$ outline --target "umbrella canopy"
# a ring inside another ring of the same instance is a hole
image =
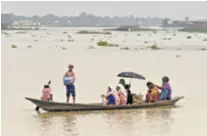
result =
[[[123,72],[121,74],[120,72],[117,76],[119,77],[130,78],[140,79],[143,80],[147,79],[145,77],[139,74],[132,72]]]

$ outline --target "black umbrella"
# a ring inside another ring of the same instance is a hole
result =
[[[132,72],[122,72],[117,75],[119,77],[130,78],[133,79],[131,78],[143,80],[147,79],[143,76],[139,74]],[[131,81],[130,79],[130,83],[131,85]]]

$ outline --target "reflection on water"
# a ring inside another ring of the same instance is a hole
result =
[[[142,109],[140,110],[119,110],[109,111],[75,112],[68,112],[52,113],[48,112],[38,114],[36,117],[38,122],[40,122],[40,127],[43,135],[54,135],[57,131],[61,132],[61,135],[78,135],[76,136],[83,135],[104,135],[108,134],[125,135],[134,135],[142,131],[149,134],[153,134],[166,133],[170,131],[170,127],[173,123],[174,120],[173,115],[173,111],[175,107],[167,107],[165,108]],[[101,131],[101,134],[97,133]]]

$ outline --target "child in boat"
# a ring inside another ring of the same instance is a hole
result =
[[[146,96],[146,102],[155,102],[160,100],[160,97],[159,92],[155,86],[154,86],[152,82],[147,82],[147,84],[146,84],[148,88],[148,90]]]
[[[161,100],[171,100],[171,96],[172,92],[171,86],[169,82],[169,78],[166,76],[165,75],[162,79],[162,86],[161,87],[157,85],[155,85],[158,89],[162,90],[161,93]]]
[[[51,100],[52,102],[53,98],[53,95],[51,93],[51,89],[49,85],[44,85],[44,89],[43,87],[42,93],[41,100],[46,101],[50,101]]]
[[[125,104],[133,104],[133,97],[130,89],[130,85],[126,85],[125,87],[127,92],[127,103]]]
[[[127,99],[123,92],[121,90],[121,86],[118,85],[116,88],[118,96],[119,96],[120,101],[120,105],[125,105],[127,101]]]

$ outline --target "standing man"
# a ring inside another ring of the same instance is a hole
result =
[[[69,64],[68,68],[69,70],[64,74],[63,79],[63,83],[66,87],[66,102],[69,103],[69,99],[71,94],[73,98],[73,103],[75,103],[76,94],[75,90],[75,86],[74,84],[76,79],[75,74],[73,70],[74,66],[71,64]]]

